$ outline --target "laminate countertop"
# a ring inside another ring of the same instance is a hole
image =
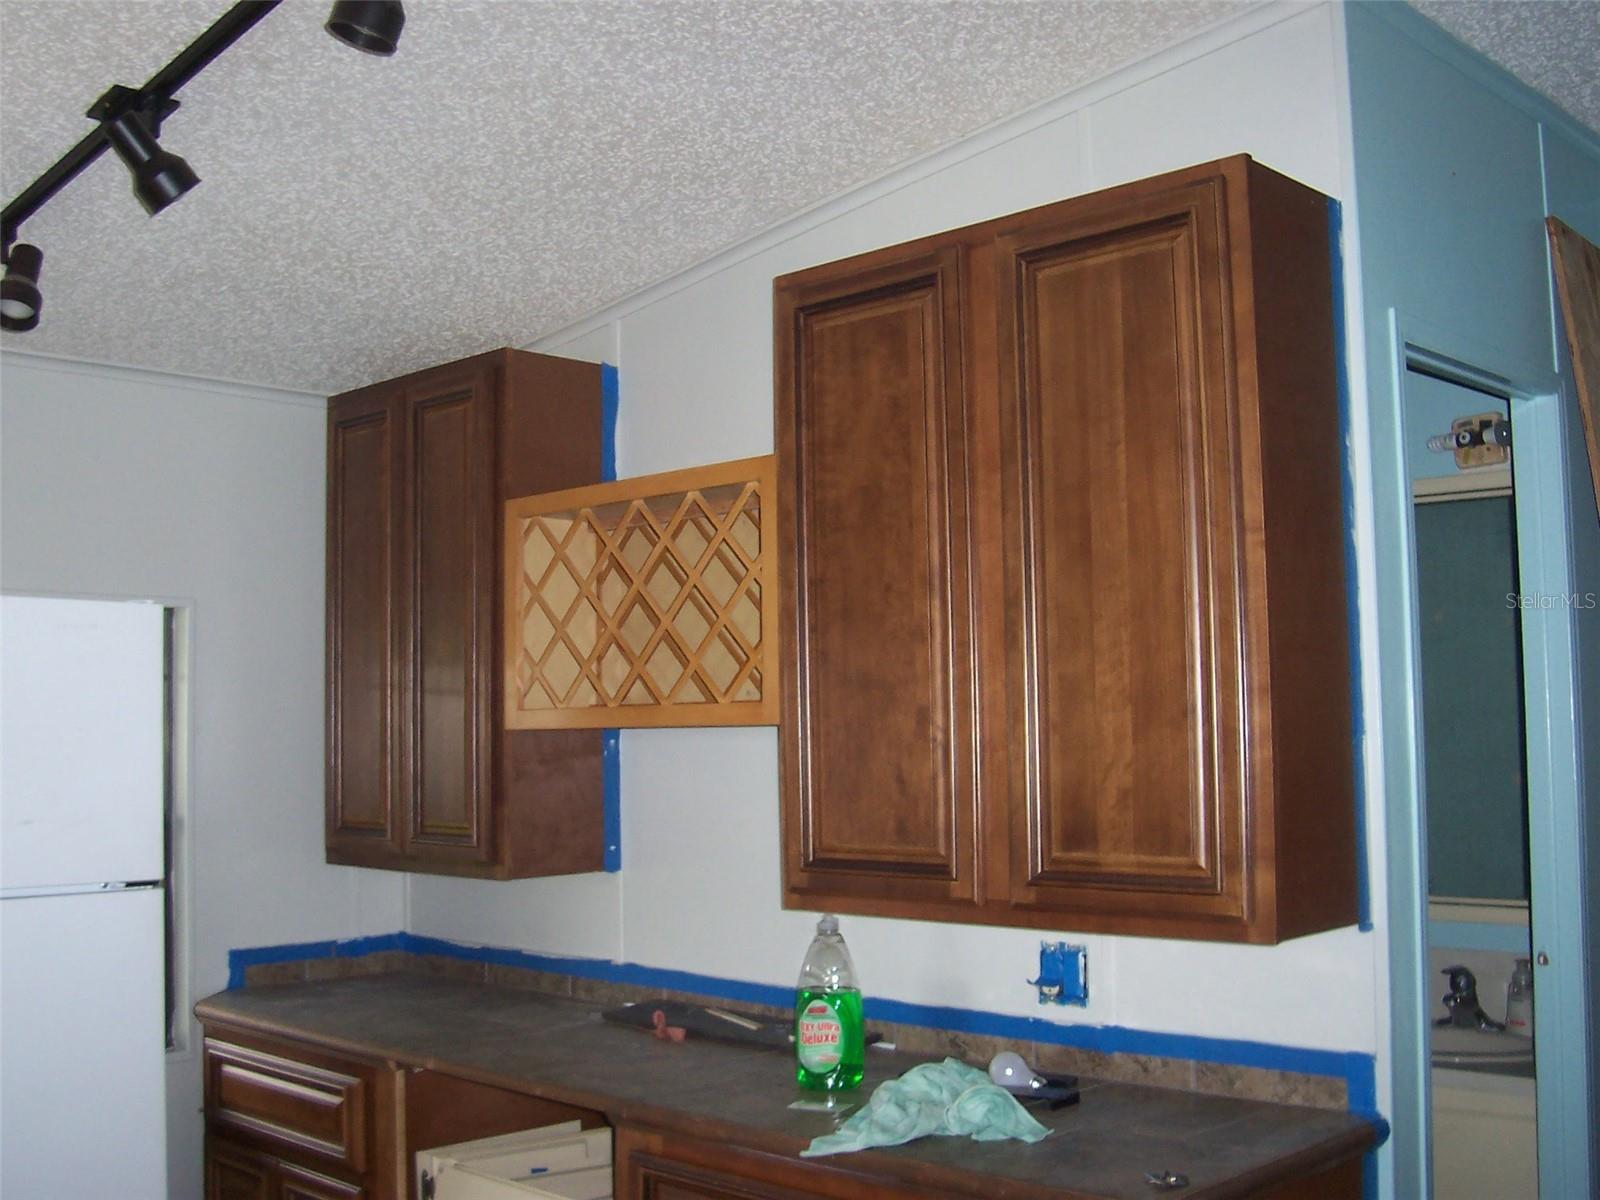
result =
[[[636,1124],[791,1157],[835,1124],[833,1116],[788,1108],[800,1096],[786,1053],[702,1040],[672,1043],[601,1020],[601,1006],[508,987],[397,974],[227,991],[200,1001],[195,1010],[201,1021],[284,1037],[347,1054],[425,1069],[604,1112],[614,1125]],[[1357,1157],[1380,1141],[1379,1127],[1354,1114],[1083,1079],[1081,1104],[1057,1110],[1032,1109],[1052,1135],[1035,1145],[943,1137],[812,1161],[907,1185],[974,1197],[1139,1200],[1170,1194],[1190,1200],[1251,1195]],[[926,1058],[872,1049],[859,1097]],[[1182,1191],[1158,1192],[1145,1179],[1152,1170],[1182,1173],[1190,1182]]]

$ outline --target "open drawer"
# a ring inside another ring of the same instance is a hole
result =
[[[557,1200],[609,1200],[612,1195],[612,1134],[608,1128],[583,1130],[577,1120],[550,1126],[418,1151],[414,1160],[419,1200],[529,1200],[536,1197]]]

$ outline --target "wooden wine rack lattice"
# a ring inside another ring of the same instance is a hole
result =
[[[508,729],[773,724],[778,723],[776,547],[774,459],[768,456],[515,499],[505,505],[505,723]]]

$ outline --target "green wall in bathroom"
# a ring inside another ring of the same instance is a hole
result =
[[[1516,594],[1514,519],[1511,497],[1487,497],[1418,504],[1415,511],[1420,653],[1421,657],[1429,891],[1433,896],[1526,900],[1528,896],[1527,820],[1518,610],[1507,598]]]

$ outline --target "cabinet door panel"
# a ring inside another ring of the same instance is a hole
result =
[[[394,799],[399,748],[394,738],[397,696],[393,665],[397,631],[394,599],[400,480],[394,466],[401,432],[397,411],[389,399],[381,397],[336,410],[329,427],[328,584],[328,780],[327,835],[329,848],[360,849],[368,853],[397,850],[401,838]]]
[[[482,860],[491,854],[488,810],[491,793],[488,663],[493,637],[492,581],[493,501],[493,394],[482,374],[434,384],[425,394],[411,394],[407,466],[411,615],[407,666],[411,674],[411,731],[408,785],[408,841],[415,858]]]
[[[228,1145],[216,1138],[208,1138],[206,1144],[205,1179],[205,1200],[273,1200],[272,1159]]]
[[[843,895],[970,900],[974,895],[972,698],[973,646],[970,619],[965,437],[957,254],[952,249],[779,294],[779,391],[780,493],[790,499],[783,520],[785,691],[783,776],[788,888],[793,896]]]
[[[1008,636],[1014,688],[1013,776],[1026,800],[1013,806],[1012,902],[1083,910],[1237,916],[1243,907],[1239,728],[1237,455],[1225,321],[1228,305],[1220,179],[1046,227],[999,238],[1005,495],[1008,507]]]

